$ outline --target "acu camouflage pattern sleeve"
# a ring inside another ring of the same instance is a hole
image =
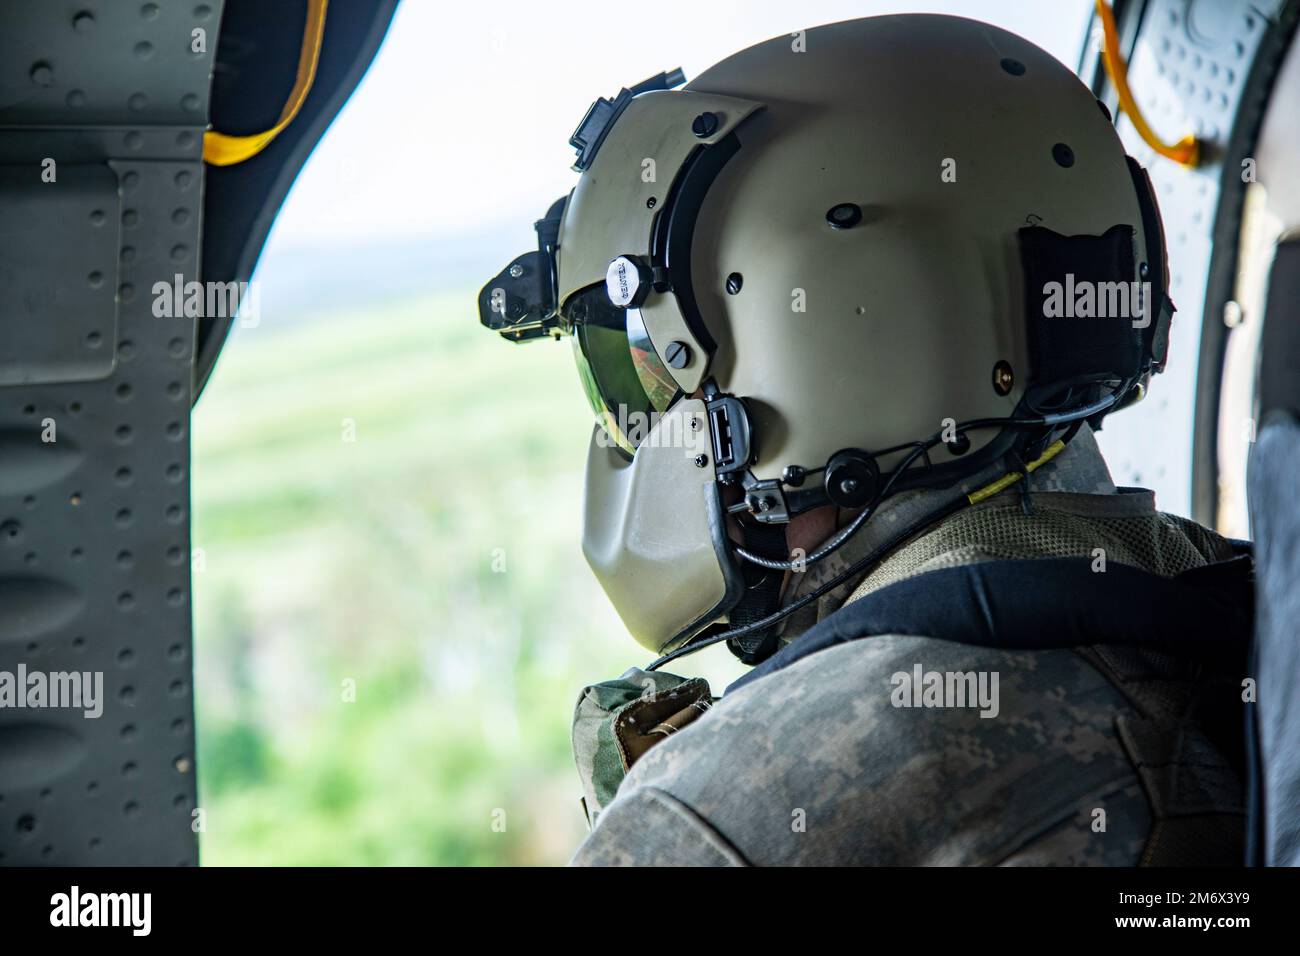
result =
[[[693,724],[658,744],[636,763],[572,862],[577,864],[940,865],[1094,864],[1135,865],[1151,830],[1152,816],[1139,781],[1116,730],[1116,719],[1133,708],[1095,668],[1073,651],[1012,653],[917,637],[889,636],[862,640],[823,651],[727,696]],[[996,716],[980,717],[980,707],[902,707],[896,673],[913,674],[918,664],[924,672],[998,674]]]

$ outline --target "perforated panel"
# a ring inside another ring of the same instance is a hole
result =
[[[1161,510],[1192,516],[1193,434],[1197,405],[1203,322],[1222,322],[1222,316],[1204,314],[1216,221],[1231,233],[1231,223],[1220,223],[1221,182],[1225,175],[1239,176],[1241,157],[1228,148],[1259,46],[1280,6],[1279,0],[1251,3],[1240,0],[1152,0],[1147,4],[1130,62],[1129,79],[1135,97],[1151,125],[1169,142],[1192,130],[1207,142],[1207,162],[1190,171],[1156,155],[1137,135],[1127,117],[1121,114],[1117,126],[1128,151],[1150,170],[1165,223],[1172,281],[1171,295],[1178,308],[1173,324],[1167,370],[1153,381],[1150,395],[1144,402],[1108,419],[1098,439],[1119,484],[1141,485],[1155,489]]]
[[[156,285],[197,280],[203,191],[201,144],[221,3],[36,3],[0,0],[0,262],[0,674],[102,674],[102,715],[67,708],[0,706],[0,864],[186,864],[198,861],[191,823],[196,794],[191,669],[189,502],[189,421],[195,317],[155,315]],[[196,50],[195,29],[204,30],[204,49]],[[57,178],[41,179],[53,158]]]

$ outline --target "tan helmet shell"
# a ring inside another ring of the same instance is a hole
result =
[[[1147,261],[1141,211],[1123,148],[1109,118],[1085,85],[1063,64],[1022,38],[985,23],[947,16],[903,15],[846,21],[772,39],[729,57],[679,91],[644,94],[633,101],[575,190],[565,217],[558,250],[561,298],[604,277],[604,265],[617,256],[647,249],[652,221],[645,199],[666,191],[665,177],[681,166],[697,104],[714,98],[740,145],[707,191],[693,235],[691,274],[700,317],[718,349],[671,374],[689,395],[710,375],[722,391],[745,399],[754,428],[756,477],[777,478],[788,464],[817,468],[841,448],[881,449],[933,435],[946,421],[1011,415],[1030,373],[1018,229],[1037,223],[1064,235],[1100,235],[1119,223],[1135,227],[1135,262]],[[621,465],[594,451],[589,463],[586,551],[636,639],[660,650],[683,621],[702,622],[725,592],[721,576],[702,571],[715,558],[703,541],[687,562],[679,545],[655,563],[642,543],[658,533],[635,522],[673,522],[671,483],[690,477],[679,493],[697,509],[698,478],[677,461],[661,473],[592,480],[592,468],[649,470],[663,454]],[[695,341],[673,292],[651,294],[641,309],[650,336],[661,356],[669,340]],[[844,202],[861,206],[862,221],[850,229],[831,228],[827,211]],[[635,181],[644,158],[659,156],[655,189]],[[1009,363],[1015,382],[1007,395],[993,387],[997,363]],[[653,489],[659,507],[637,507],[628,497],[635,488]],[[974,450],[994,437],[986,430],[970,434]],[[732,272],[744,277],[738,295],[725,289]],[[621,567],[619,556],[636,554],[634,573]],[[611,500],[597,500],[615,484],[621,492]]]
[[[719,348],[710,370],[722,390],[747,398],[758,435],[757,477],[774,478],[786,464],[817,466],[842,447],[883,448],[933,434],[944,420],[1008,415],[1020,399],[1028,373],[1024,296],[1016,230],[1035,222],[1063,234],[1099,235],[1118,222],[1141,226],[1140,210],[1119,138],[1091,92],[1068,68],[1029,42],[988,24],[954,17],[911,15],[856,20],[808,30],[804,52],[794,52],[792,37],[776,38],[728,58],[696,79],[688,88],[760,101],[766,106],[737,130],[742,145],[710,189],[694,234],[693,275],[699,309]],[[838,203],[856,203],[864,210],[861,225],[840,231],[828,227],[825,213]],[[997,362],[1009,362],[1016,384],[1005,397],[992,386]],[[740,295],[726,294],[726,277],[734,271],[745,277]],[[1053,156],[1057,143],[1068,145],[1075,162],[1064,168]],[[1002,60],[1016,60],[1024,72],[1009,72]],[[971,435],[976,448],[992,435]],[[1146,257],[1140,234],[1137,262]]]

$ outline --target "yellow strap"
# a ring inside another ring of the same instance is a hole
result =
[[[308,0],[308,7],[295,84],[276,124],[263,132],[242,136],[232,136],[209,130],[204,136],[204,160],[211,165],[226,166],[243,162],[260,152],[293,120],[307,97],[315,77],[323,37],[327,0]]]
[[[1018,472],[1009,473],[967,496],[969,504],[974,505],[998,493],[1023,478],[1023,474]],[[1065,446],[1064,440],[1058,440],[1054,442],[1036,459],[1025,466],[1027,472],[1031,473],[1057,455]]]
[[[1095,0],[1096,12],[1102,23],[1104,35],[1103,53],[1102,58],[1105,70],[1118,95],[1121,109],[1126,113],[1141,138],[1157,153],[1187,167],[1195,167],[1200,159],[1200,143],[1194,135],[1189,133],[1176,143],[1170,145],[1162,141],[1147,123],[1136,103],[1129,87],[1127,77],[1127,65],[1119,50],[1118,30],[1111,7],[1105,0]]]

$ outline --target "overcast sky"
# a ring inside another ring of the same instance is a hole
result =
[[[573,151],[566,142],[591,101],[667,68],[682,66],[689,80],[720,59],[763,39],[828,22],[881,13],[940,12],[979,18],[1021,34],[1074,68],[1091,4],[1085,0],[953,0],[911,3],[874,0],[658,0],[654,4],[585,0],[449,3],[444,0],[403,0],[375,63],[302,172],[279,217],[267,253],[323,243],[337,246],[386,238],[453,238],[509,226],[527,245],[533,220],[574,184]]]

